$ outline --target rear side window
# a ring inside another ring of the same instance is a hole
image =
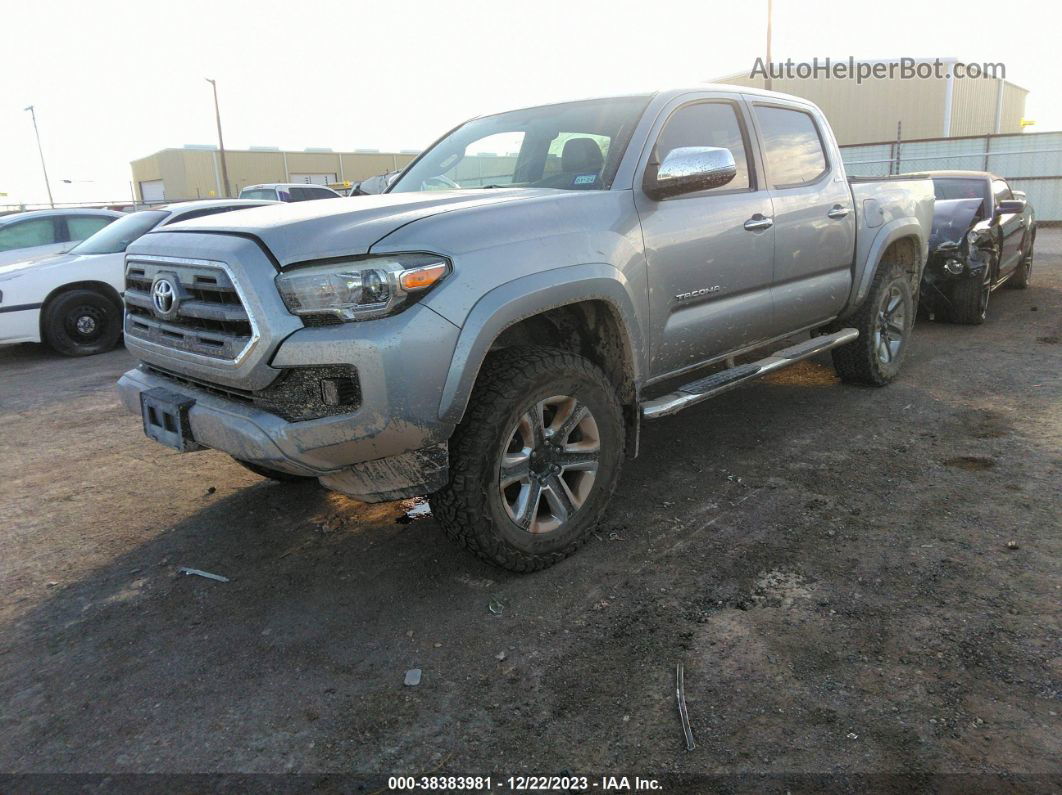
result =
[[[683,147],[719,147],[729,149],[734,158],[737,170],[735,178],[728,183],[712,190],[722,191],[750,189],[749,166],[744,138],[735,107],[729,102],[705,102],[686,106],[676,110],[668,120],[657,141],[657,155],[661,163],[672,150]]]
[[[311,194],[311,198],[317,199],[334,198],[339,197],[333,191],[320,188],[305,188],[306,191]]]
[[[78,242],[82,241],[106,226],[115,219],[110,217],[88,216],[65,216],[69,241]]]
[[[47,218],[30,219],[11,223],[0,228],[0,251],[5,251],[47,245],[57,242],[53,218]]]
[[[275,190],[270,188],[271,189],[253,189],[241,191],[239,198],[246,199],[273,200],[277,198]]]
[[[827,160],[820,135],[811,114],[801,111],[761,105],[755,105],[755,111],[762,137],[769,180],[774,188],[794,187],[813,183],[823,176],[827,169]]]

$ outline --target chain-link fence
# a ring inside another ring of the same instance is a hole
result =
[[[934,170],[965,170],[988,171],[1007,179],[1012,189],[1024,191],[1035,211],[1038,221],[1062,221],[1062,132],[1035,133],[928,139],[845,146],[841,147],[842,155],[848,174],[856,176],[877,176]]]

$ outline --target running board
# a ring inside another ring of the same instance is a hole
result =
[[[641,403],[642,415],[645,419],[654,419],[672,415],[747,382],[784,368],[811,356],[851,342],[858,338],[860,332],[853,328],[845,328],[833,334],[815,337],[793,346],[778,351],[758,361],[725,369],[685,385],[674,392]]]

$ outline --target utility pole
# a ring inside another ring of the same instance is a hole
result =
[[[223,183],[226,198],[230,198],[230,191],[225,150],[223,140],[217,89],[215,80],[210,78],[205,78],[213,87],[220,154]]]
[[[54,201],[51,190],[44,159],[43,151],[40,140],[39,132],[35,116],[35,110],[33,104],[23,109],[30,112],[33,122],[44,178],[49,199],[50,206],[54,209]]]
[[[767,75],[765,79],[765,89],[772,90],[772,80],[771,76],[772,62],[772,55],[771,51],[773,6],[773,0],[767,0],[767,25],[766,48]]]

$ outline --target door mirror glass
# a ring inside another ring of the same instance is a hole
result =
[[[680,147],[671,150],[660,165],[650,164],[646,171],[644,189],[651,198],[658,200],[669,197],[716,188],[727,184],[733,180],[737,173],[734,157],[729,149],[718,147]]]

